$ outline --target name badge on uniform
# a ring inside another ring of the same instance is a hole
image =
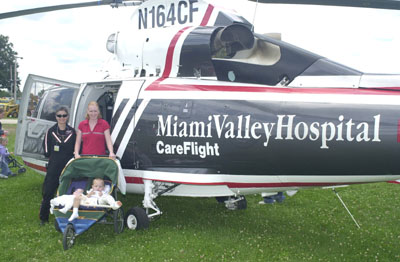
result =
[[[57,145],[54,146],[54,151],[57,152],[60,150],[60,147]]]

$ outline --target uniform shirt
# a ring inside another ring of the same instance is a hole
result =
[[[65,130],[61,130],[58,128],[58,124],[56,124],[48,130],[45,135],[45,138],[43,142],[44,155],[57,161],[63,159],[63,160],[67,159],[68,160],[72,158],[73,156],[74,147],[76,136],[75,130],[71,126],[67,125]]]
[[[104,132],[110,128],[109,124],[104,119],[98,119],[96,124],[93,130],[91,132],[89,124],[89,120],[85,120],[80,123],[78,128],[82,134],[82,146],[81,155],[106,155],[105,138]]]

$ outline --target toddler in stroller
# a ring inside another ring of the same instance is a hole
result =
[[[111,189],[110,185],[105,185],[103,178],[94,178],[91,189],[87,191],[87,195],[83,194],[84,190],[79,188],[71,195],[65,195],[59,196],[55,198],[50,201],[51,208],[50,211],[53,215],[54,206],[64,205],[64,208],[58,210],[65,214],[73,207],[73,212],[68,221],[72,221],[79,217],[79,206],[83,206],[110,207],[115,210],[121,207],[122,203],[119,201],[115,201],[113,197],[109,194]]]

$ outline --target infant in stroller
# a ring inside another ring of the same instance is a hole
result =
[[[59,211],[65,214],[70,209],[73,207],[73,212],[68,221],[72,221],[79,217],[78,209],[80,205],[89,206],[93,206],[106,205],[110,207],[115,210],[121,207],[122,203],[119,201],[115,201],[113,197],[109,194],[110,192],[110,186],[108,185],[105,186],[104,180],[100,178],[94,178],[92,184],[91,189],[87,191],[87,195],[83,195],[83,189],[76,189],[72,195],[65,195],[59,196],[55,198],[50,201],[50,211],[53,215],[53,208],[59,205],[64,205],[64,208],[60,209]]]

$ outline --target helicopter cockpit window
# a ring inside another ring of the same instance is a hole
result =
[[[42,119],[52,121],[56,121],[55,115],[55,111],[61,106],[65,106],[70,109],[72,104],[73,99],[74,91],[73,89],[61,88],[56,88],[58,89],[47,90],[48,93],[44,98],[42,110],[40,114],[40,119]]]

